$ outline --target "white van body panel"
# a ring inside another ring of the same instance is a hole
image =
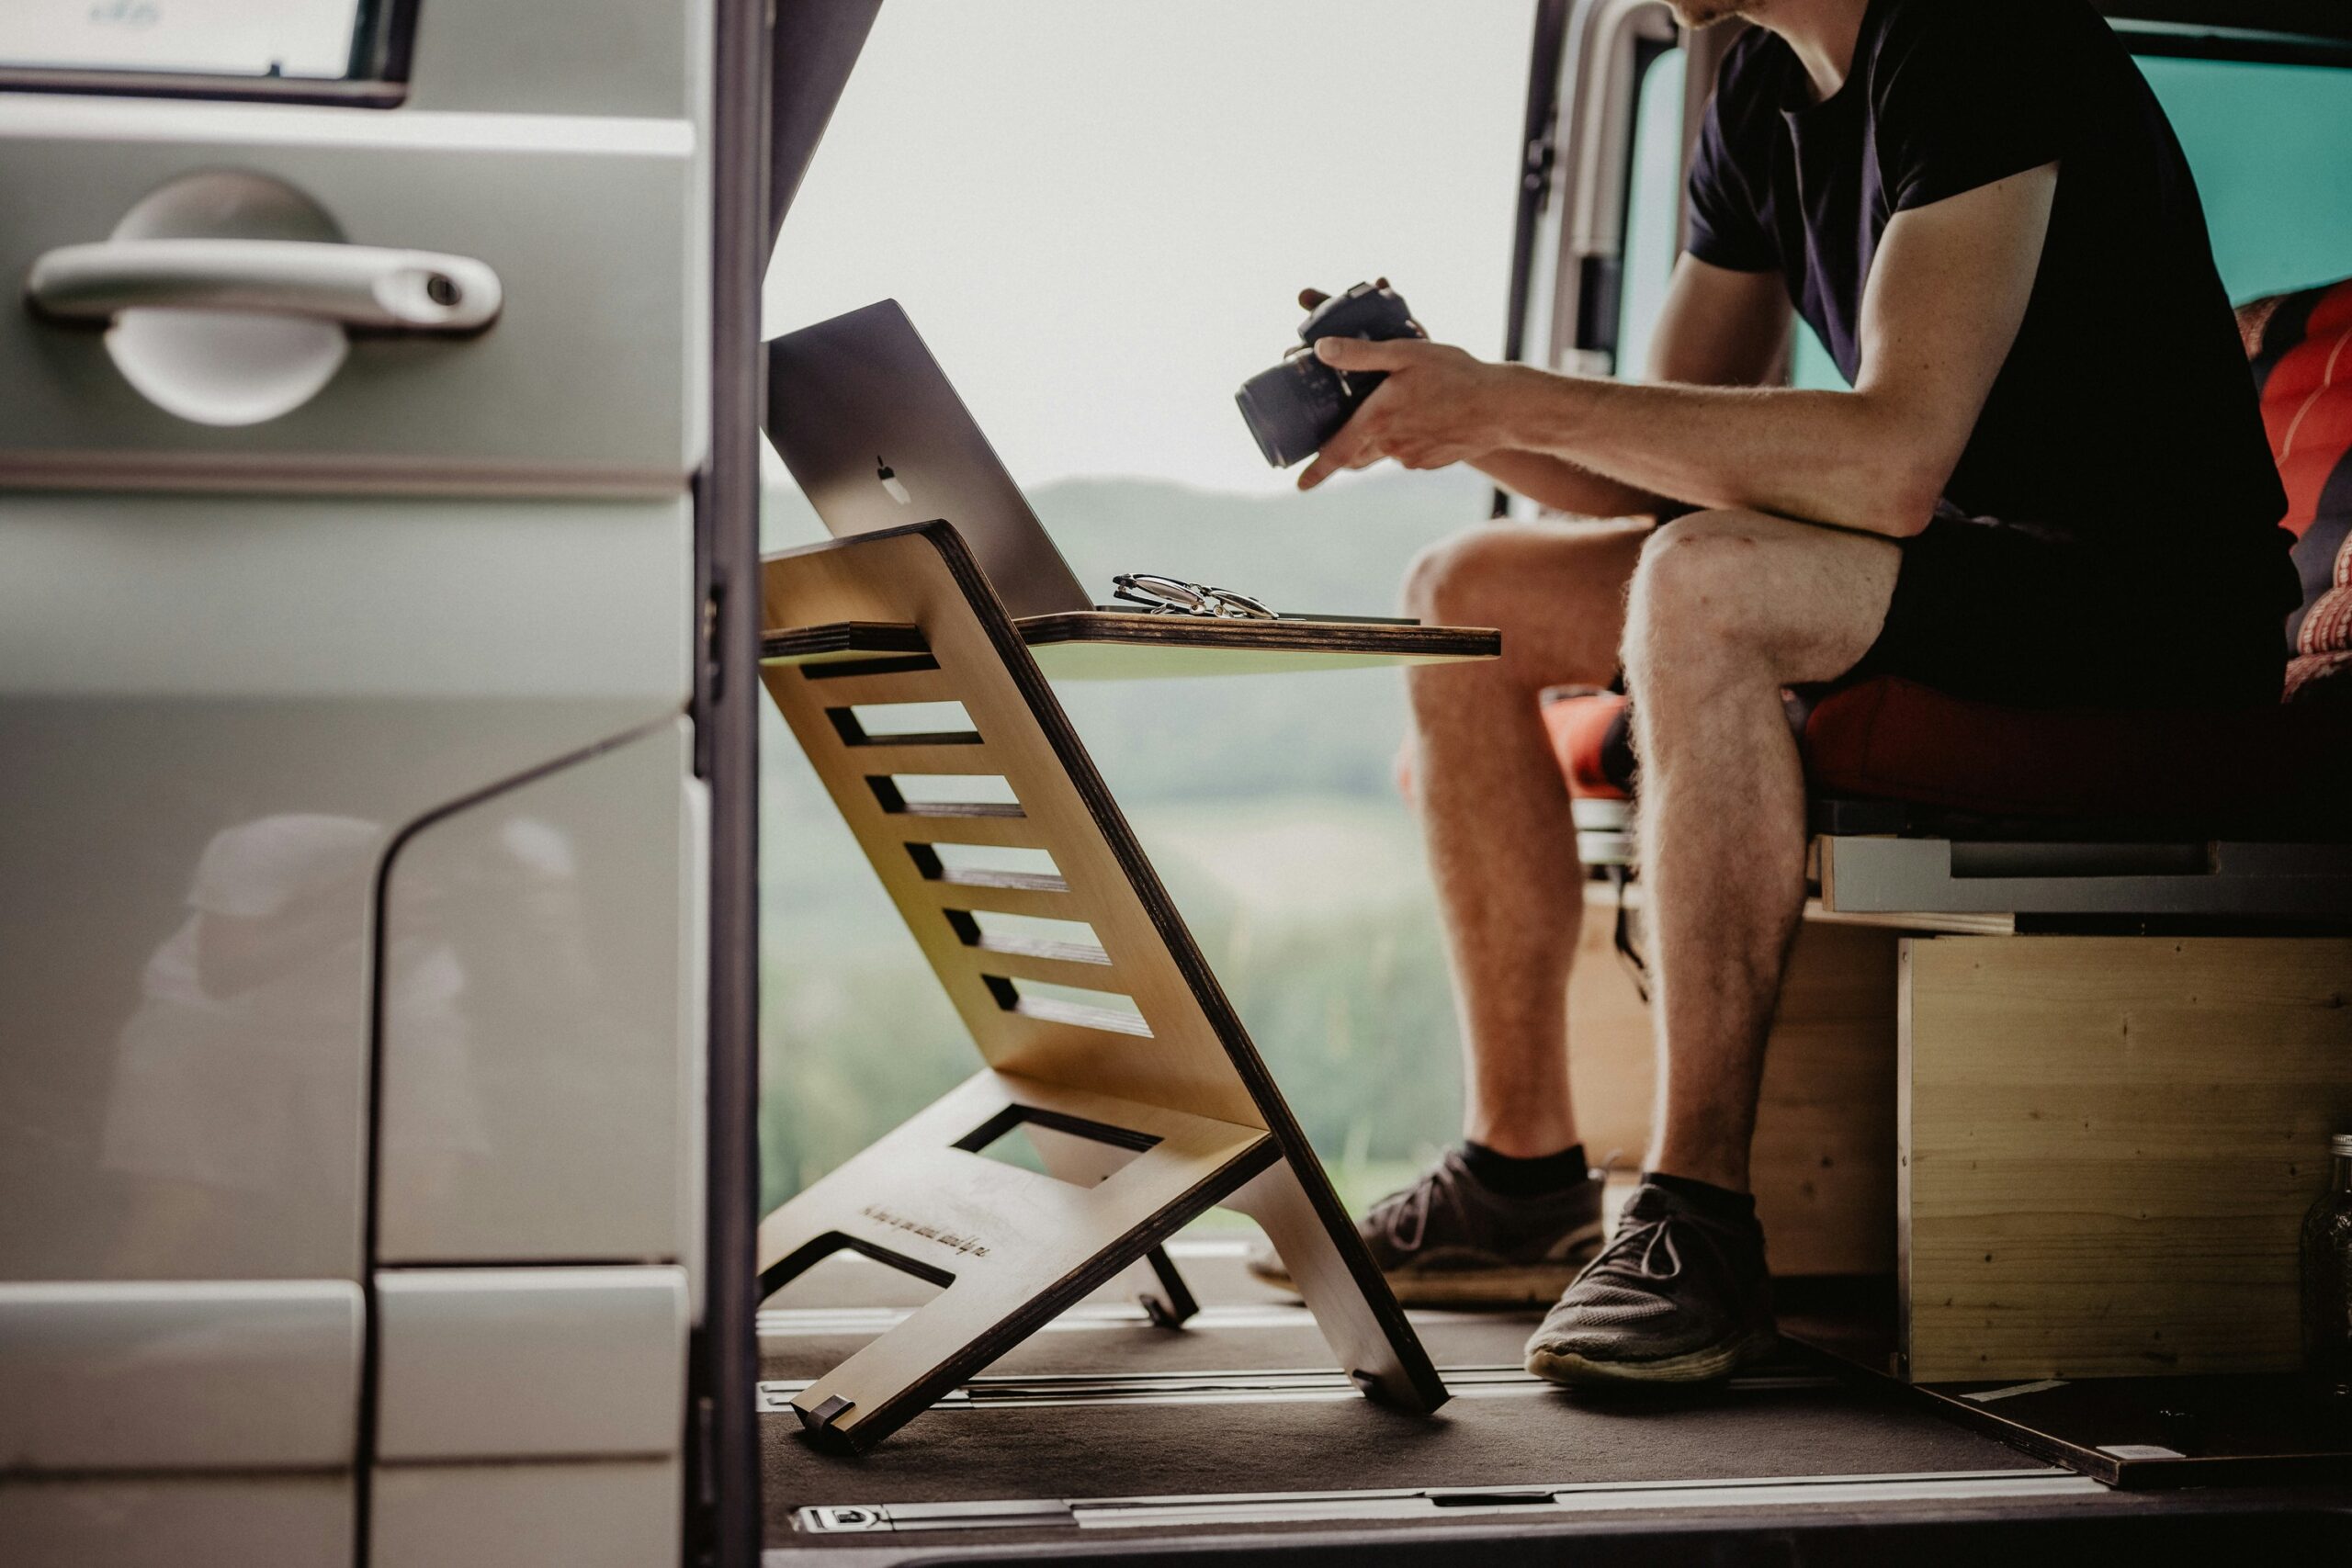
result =
[[[687,1156],[701,1108],[695,1089],[693,1010],[678,1004],[701,994],[700,961],[686,941],[703,897],[695,865],[681,849],[691,828],[691,726],[676,716],[616,746],[427,822],[396,847],[385,878],[378,1242],[379,1264],[669,1259],[686,1258],[697,1223]]]
[[[0,1557],[48,1563],[420,1562],[494,1561],[675,1561],[687,1332],[697,1310],[708,818],[688,718],[704,624],[695,584],[695,481],[709,449],[711,11],[706,0],[435,0],[422,7],[400,107],[239,100],[254,81],[157,97],[138,73],[78,92],[0,91],[1,276],[20,279],[50,251],[103,245],[161,190],[281,194],[187,209],[226,227],[165,236],[449,253],[496,274],[501,313],[477,335],[348,335],[316,384],[274,416],[235,425],[170,412],[107,327],[0,306]],[[587,1456],[496,1435],[379,1465],[379,1410],[424,1417],[470,1391],[380,1310],[432,1263],[470,1276],[454,1294],[509,1325],[505,1369],[526,1367],[513,1325],[548,1301],[616,1366],[533,1387],[535,1420],[600,1431],[616,1398],[631,1415],[627,1451]],[[211,326],[242,350],[320,321],[231,312]],[[255,213],[307,213],[311,230],[237,229]],[[247,360],[190,361],[227,389]]]
[[[0,1451],[16,1471],[70,1472],[134,1469],[283,1469],[347,1467],[355,1453],[364,1310],[360,1289],[347,1280],[273,1281],[0,1283]]]
[[[478,792],[680,714],[688,697],[691,525],[686,502],[435,502],[49,495],[12,498],[0,516],[0,976],[12,1134],[0,1143],[0,1280],[360,1279],[377,883],[388,848],[409,824]],[[677,878],[677,807],[624,829],[644,834]],[[390,971],[396,1010],[432,977]],[[675,1147],[674,1112],[657,1119],[658,1137]]]

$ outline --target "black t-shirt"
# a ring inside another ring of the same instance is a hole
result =
[[[1890,218],[2054,161],[2061,168],[2041,265],[2020,329],[1944,494],[1949,507],[2137,555],[2161,544],[2165,554],[2259,570],[2283,549],[2285,497],[2271,460],[2234,320],[2216,270],[2199,199],[2177,140],[2128,51],[2084,0],[1872,0],[1846,83],[1819,103],[1793,51],[1768,31],[1752,29],[1729,51],[1690,174],[1691,253],[1721,268],[1782,273],[1793,301],[1850,382],[1858,375],[1861,292]]]

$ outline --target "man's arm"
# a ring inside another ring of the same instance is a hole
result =
[[[1686,254],[1677,266],[1650,339],[1646,381],[1719,387],[1755,386],[1762,383],[1778,363],[1793,316],[1779,273],[1742,273],[1713,266]],[[1503,449],[1470,458],[1470,463],[1507,489],[1551,508],[1586,517],[1657,515],[1671,499],[1601,475],[1549,453]]]
[[[2054,163],[1894,217],[1883,236],[1862,300],[1860,377],[1851,392],[1630,384],[1486,364],[1444,344],[1326,339],[1317,348],[1329,364],[1392,373],[1298,481],[1309,489],[1338,469],[1391,457],[1409,467],[1439,467],[1502,448],[1539,451],[1636,489],[1702,506],[1741,506],[1805,521],[1903,537],[1924,529],[2007,355],[2033,290],[2057,182]]]

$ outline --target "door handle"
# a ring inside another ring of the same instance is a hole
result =
[[[55,320],[107,321],[122,310],[148,308],[244,311],[297,315],[336,321],[356,331],[467,335],[490,327],[503,306],[503,288],[495,271],[481,261],[453,254],[310,241],[173,238],[110,241],[59,247],[38,257],[26,276],[25,290],[32,309]]]

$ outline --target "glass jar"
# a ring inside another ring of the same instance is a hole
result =
[[[2330,1139],[2331,1168],[2329,1184],[2305,1215],[2301,1234],[2302,1342],[2305,1367],[2318,1393],[2338,1398],[2352,1399],[2352,1134],[2337,1134]]]

